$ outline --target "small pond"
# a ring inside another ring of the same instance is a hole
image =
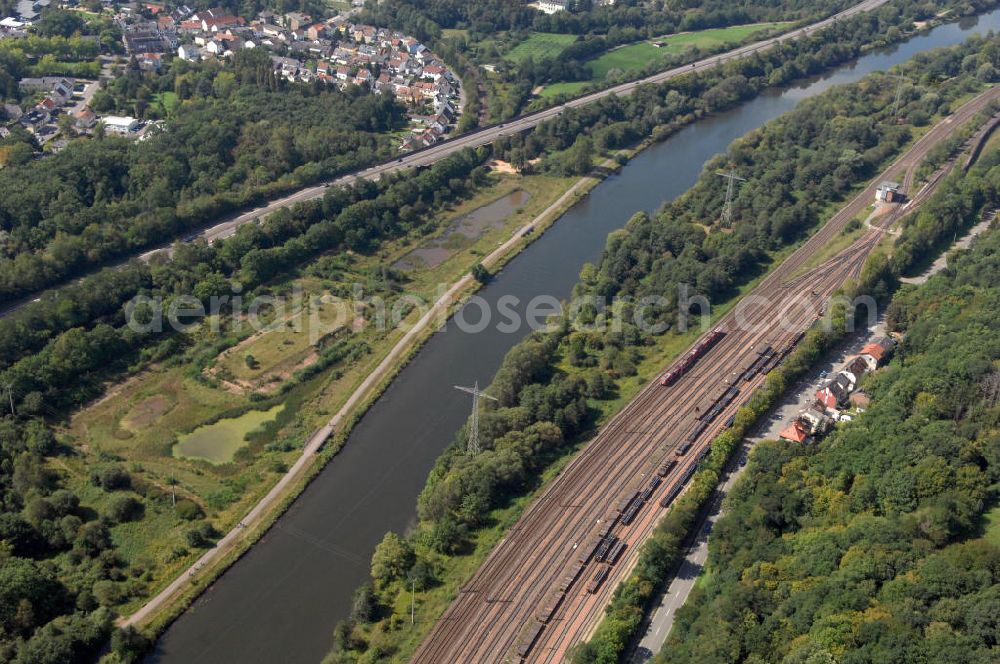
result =
[[[448,259],[453,252],[464,247],[478,239],[488,231],[502,227],[508,217],[526,204],[532,195],[522,189],[517,189],[502,197],[453,220],[441,235],[423,246],[409,252],[393,265],[394,269],[407,270],[436,267]]]
[[[236,452],[247,444],[246,438],[248,434],[275,420],[284,407],[283,403],[265,411],[252,410],[238,417],[222,419],[214,423],[202,426],[189,433],[178,437],[178,441],[173,447],[173,457],[205,460],[215,464],[221,464],[231,462]]]

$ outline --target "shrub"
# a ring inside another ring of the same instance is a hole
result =
[[[188,499],[183,499],[176,502],[175,511],[178,517],[187,521],[192,521],[200,518],[204,516],[204,513],[200,506]]]

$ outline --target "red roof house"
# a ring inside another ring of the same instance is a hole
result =
[[[793,442],[804,443],[808,442],[811,436],[808,426],[799,419],[795,419],[787,428],[780,432],[779,437]]]

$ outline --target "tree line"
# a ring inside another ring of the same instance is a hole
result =
[[[166,74],[142,73],[135,67],[94,97],[95,111],[134,112],[139,118],[167,92],[177,96],[183,110],[168,116],[162,129],[143,142],[98,134],[97,140],[75,140],[57,155],[0,169],[0,235],[4,240],[0,254],[0,297],[11,298],[49,286],[86,270],[300,186],[383,159],[396,152],[395,140],[386,133],[404,125],[404,108],[390,96],[369,95],[354,87],[344,92],[276,81],[259,76],[271,68],[265,51],[245,50],[234,56],[232,65],[174,62]]]
[[[949,111],[950,105],[980,87],[978,58],[989,59],[995,39],[979,39],[905,63],[897,73],[918,78],[927,69],[944,72],[907,88],[894,115],[895,88],[882,73],[802,102],[794,110],[733,144],[727,154],[709,163],[696,186],[654,216],[639,212],[623,230],[612,233],[597,265],[584,266],[573,296],[624,297],[635,303],[647,296],[678,292],[679,285],[689,284],[691,296],[704,295],[710,302],[722,303],[769,266],[774,253],[803,239],[818,223],[823,213],[884,167],[918,127]],[[365,610],[338,627],[331,662],[354,662],[363,653],[393,656],[394,597],[408,587],[413,568],[432,586],[443,557],[467,553],[478,529],[493,526],[492,515],[536,487],[543,470],[593,428],[600,401],[616,396],[616,380],[636,374],[639,362],[663,334],[675,334],[679,311],[670,303],[646,313],[645,321],[660,324],[659,335],[641,331],[631,322],[633,310],[626,303],[620,331],[599,325],[607,311],[585,307],[551,333],[534,333],[508,353],[487,391],[499,400],[484,406],[480,422],[480,455],[467,454],[464,429],[436,463],[418,500],[419,525],[405,541],[390,533],[372,558],[373,586],[362,591]],[[662,574],[699,504],[694,503],[672,520],[666,540],[643,558],[647,579]],[[606,632],[612,645],[599,640],[581,661],[615,661],[592,654],[621,650],[642,614],[641,593],[626,600],[628,619]],[[723,166],[734,165],[747,180],[734,204],[732,227],[722,229],[719,217],[725,196],[713,171]],[[578,115],[567,109],[551,136],[587,133],[587,108]],[[642,108],[640,99],[614,100],[593,114],[614,123],[631,106]],[[815,338],[795,363],[799,372],[827,340]],[[761,413],[783,391],[783,383],[773,381],[771,396],[762,395],[754,406]],[[537,132],[540,153],[550,126],[542,126]],[[592,136],[605,129],[596,121],[589,129]],[[719,451],[717,472],[727,455]],[[876,280],[865,274],[866,290]],[[745,413],[742,427],[753,419]]]
[[[1000,358],[1000,334],[997,329],[1000,234],[990,231],[923,287],[904,289],[891,303],[887,325],[906,337],[893,364],[864,383],[874,402],[867,412],[816,447],[766,441],[753,455],[745,478],[735,487],[710,544],[709,565],[713,572],[678,614],[676,628],[657,662],[737,662],[779,657],[786,661],[934,661],[991,662],[1000,643],[1000,541],[982,536],[982,514],[996,504],[996,483],[1000,476],[1000,442],[994,430],[998,414],[996,361]]]

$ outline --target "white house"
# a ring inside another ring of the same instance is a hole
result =
[[[189,45],[181,45],[177,51],[179,59],[190,61],[195,61],[200,59],[200,50],[197,46]]]
[[[549,14],[554,14],[558,12],[566,10],[566,0],[539,0],[538,5],[538,9],[544,13]]]

